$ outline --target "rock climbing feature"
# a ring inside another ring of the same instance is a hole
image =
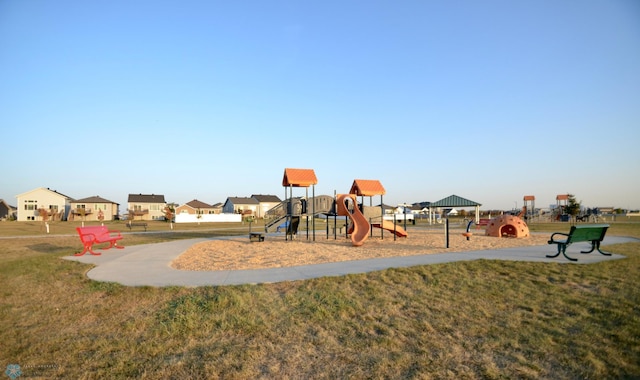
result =
[[[519,217],[512,215],[501,215],[490,220],[489,224],[487,225],[486,232],[487,236],[501,237],[520,238],[530,237],[529,229],[526,223]]]

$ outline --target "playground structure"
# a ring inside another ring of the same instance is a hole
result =
[[[282,184],[285,189],[285,200],[278,205],[267,212],[267,216],[274,218],[265,225],[265,232],[270,232],[274,229],[284,227],[286,228],[285,240],[293,240],[297,234],[302,215],[307,215],[315,216],[316,212],[316,204],[324,199],[315,197],[315,186],[318,181],[313,169],[301,169],[285,168]],[[305,188],[305,198],[293,198],[293,188],[301,187]],[[308,188],[312,186],[312,200],[311,204],[312,208],[310,214],[308,210]],[[311,230],[313,234],[313,240],[315,240],[315,218],[311,217],[311,221],[312,225]],[[309,232],[309,217],[306,218],[307,229],[307,239]],[[287,195],[287,189],[289,189],[289,193]]]
[[[526,220],[531,220],[533,217],[535,213],[535,196],[531,195],[525,195],[523,198],[524,205],[523,207],[524,215],[520,216],[522,217]]]
[[[265,223],[265,233],[286,229],[285,240],[293,240],[297,235],[298,229],[303,219],[306,220],[306,227],[307,239],[309,239],[309,231],[312,231],[314,242],[316,232],[315,223],[316,216],[334,217],[334,237],[337,231],[336,216],[344,217],[348,221],[346,232],[351,239],[354,246],[361,246],[368,237],[373,235],[373,228],[381,228],[381,238],[383,238],[385,229],[394,234],[394,238],[407,236],[406,230],[393,221],[384,220],[382,205],[382,196],[386,193],[384,188],[378,180],[355,180],[348,194],[342,194],[332,197],[324,195],[316,197],[315,192],[317,178],[313,169],[296,169],[286,168],[282,183],[285,188],[285,200],[278,205],[267,211],[265,218],[269,220]],[[293,197],[293,187],[303,187],[307,190],[305,197]],[[373,207],[370,200],[373,195],[380,195],[380,207]],[[363,197],[370,196],[369,208],[364,205],[364,199],[358,204],[357,196]],[[308,187],[312,187],[312,197],[308,198]],[[327,222],[327,239],[329,235],[329,226]]]
[[[553,212],[552,220],[563,221],[569,221],[569,215],[566,214],[566,207],[568,206],[569,196],[568,194],[560,194],[556,196],[556,207]]]
[[[519,216],[509,215],[505,214],[494,218],[490,220],[486,228],[486,236],[501,237],[505,237],[522,238],[530,236],[528,225]]]

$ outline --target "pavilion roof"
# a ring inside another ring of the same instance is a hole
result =
[[[450,196],[442,199],[436,202],[432,202],[429,207],[470,207],[481,206],[481,204],[455,195]]]

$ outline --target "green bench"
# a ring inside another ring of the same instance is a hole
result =
[[[609,225],[607,224],[593,224],[589,225],[576,225],[572,226],[568,234],[557,232],[552,234],[547,244],[557,244],[557,253],[554,255],[547,255],[546,257],[552,258],[556,257],[562,253],[569,261],[577,261],[578,259],[567,256],[566,251],[567,248],[570,244],[580,242],[591,242],[592,245],[590,251],[582,251],[579,253],[587,254],[596,250],[603,255],[610,256],[611,254],[600,250],[600,244],[604,238]],[[557,236],[561,238],[556,238]]]

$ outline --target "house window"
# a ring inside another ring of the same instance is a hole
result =
[[[24,210],[28,210],[32,211],[37,209],[37,200],[25,200]]]

